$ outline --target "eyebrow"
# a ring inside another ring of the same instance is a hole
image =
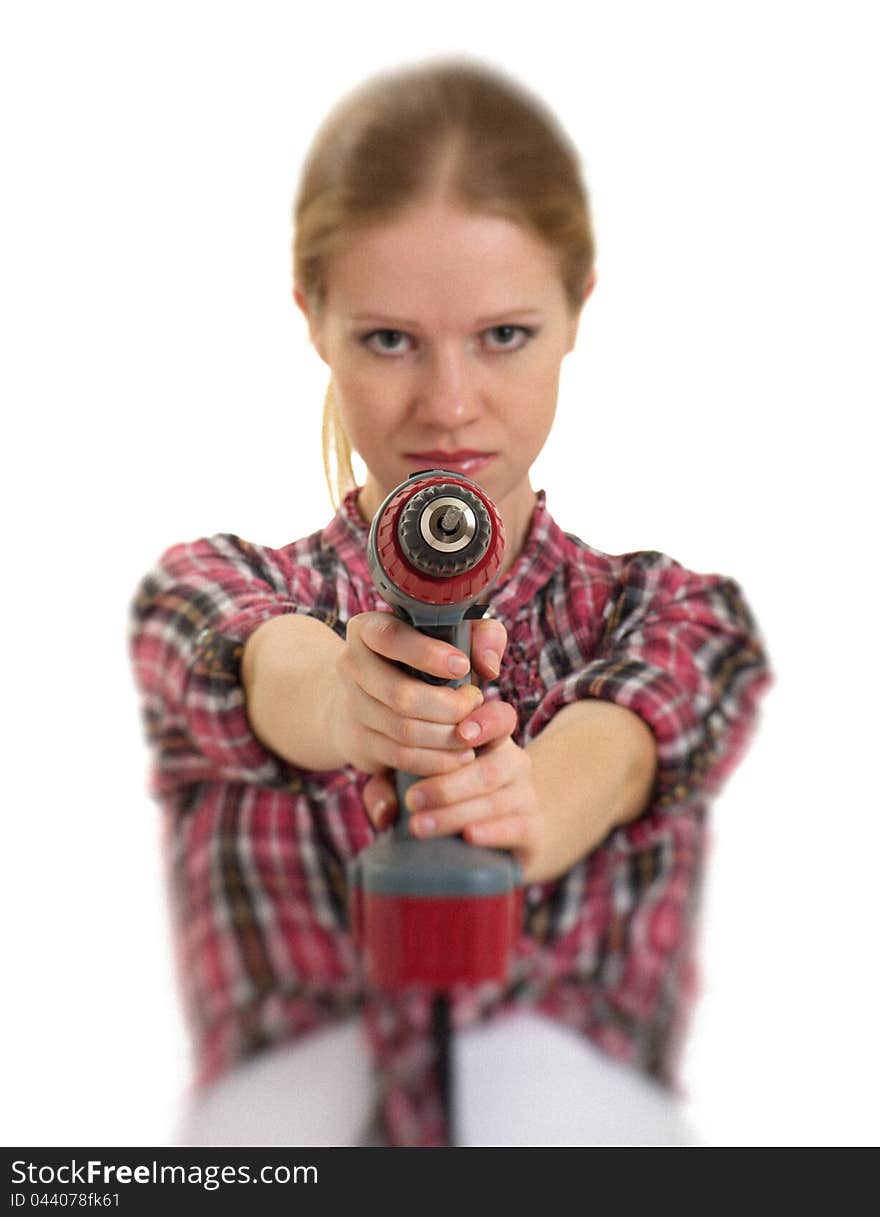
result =
[[[543,318],[544,314],[541,310],[529,307],[511,307],[503,312],[479,319],[474,323],[478,326],[492,326],[508,319],[513,316],[522,318],[527,317]],[[397,329],[409,328],[418,330],[419,322],[370,313],[363,313],[351,316],[351,321],[379,323]]]

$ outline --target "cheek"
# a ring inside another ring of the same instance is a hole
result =
[[[335,378],[337,402],[341,418],[346,431],[355,448],[363,455],[371,451],[381,450],[384,439],[393,428],[395,415],[392,401],[385,385],[373,382],[374,378],[360,376],[348,378]]]
[[[560,375],[560,364],[558,360],[542,359],[529,366],[522,367],[511,383],[513,398],[508,395],[508,400],[516,400],[517,429],[525,435],[546,435],[552,424],[556,409]]]

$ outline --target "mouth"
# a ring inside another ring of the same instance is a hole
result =
[[[404,454],[406,459],[416,463],[413,473],[418,469],[439,468],[461,473],[470,476],[483,471],[491,464],[497,453],[474,450],[459,450],[453,451],[431,450],[419,452],[408,452]]]

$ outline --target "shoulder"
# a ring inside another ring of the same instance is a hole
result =
[[[692,570],[668,553],[653,548],[610,555],[590,545],[573,533],[565,533],[562,559],[547,590],[557,606],[564,604],[572,626],[589,622],[595,627],[601,620],[603,634],[633,627],[637,621],[654,620],[662,616],[664,620],[702,620],[706,622],[731,619],[750,629],[754,622],[740,585],[729,575]]]
[[[170,545],[161,554],[147,578],[164,582],[248,582],[282,594],[288,592],[292,586],[319,586],[336,572],[339,562],[334,550],[326,545],[321,532],[317,532],[279,548],[258,543],[229,532],[220,532]]]
[[[607,553],[587,543],[579,536],[570,532],[562,532],[561,560],[557,569],[557,583],[574,588],[588,586],[611,594],[625,585],[649,596],[672,589],[686,578],[703,578],[695,572],[689,571],[677,560],[668,554],[654,549],[635,550],[619,554]]]

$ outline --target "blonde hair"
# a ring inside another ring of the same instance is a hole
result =
[[[341,418],[335,396],[333,381],[331,377],[325,395],[322,422],[322,451],[325,477],[333,506],[337,508],[347,492],[357,484],[352,464],[352,448],[350,439]]]
[[[576,150],[544,103],[500,71],[466,57],[434,60],[378,74],[338,102],[320,127],[307,154],[294,204],[293,276],[316,318],[325,306],[328,262],[333,252],[357,230],[388,220],[412,202],[439,192],[469,210],[506,217],[534,231],[557,251],[561,279],[572,313],[579,311],[596,255],[587,194]],[[334,509],[356,483],[351,461],[352,448],[337,407],[331,378],[325,398],[322,437],[325,474]]]

